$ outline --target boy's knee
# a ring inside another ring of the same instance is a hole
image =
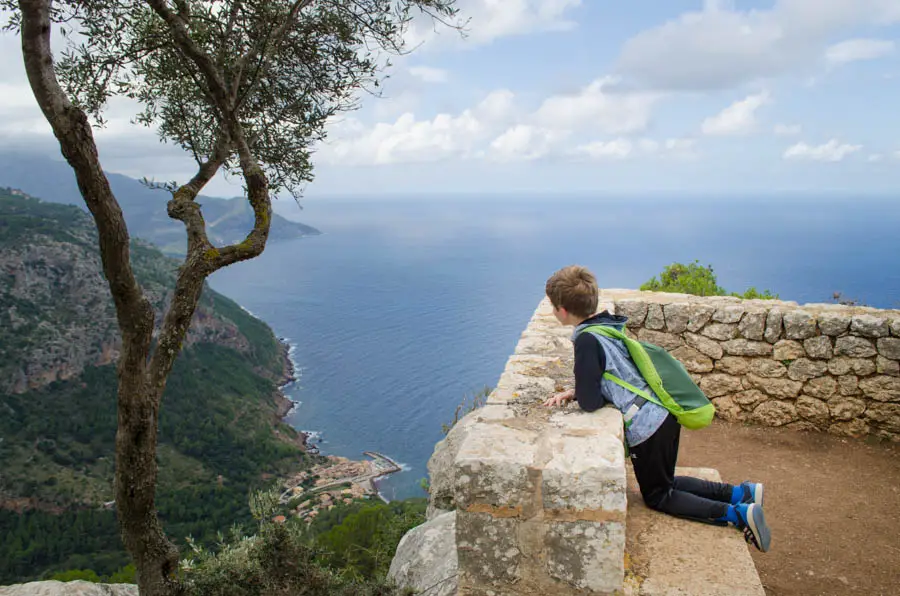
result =
[[[645,503],[650,509],[660,511],[663,504],[666,499],[669,490],[657,490],[655,491],[650,491],[646,493],[642,493],[642,496]]]

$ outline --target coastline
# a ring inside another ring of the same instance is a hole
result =
[[[290,425],[286,423],[285,419],[297,405],[285,395],[283,388],[289,385],[297,380],[295,368],[290,356],[291,346],[285,338],[276,336],[276,340],[281,347],[282,373],[276,381],[276,388],[273,395],[273,400],[275,407],[275,425],[282,424]],[[308,434],[290,427],[296,434],[296,438],[289,441],[296,444],[305,452],[309,452]],[[276,429],[276,434],[282,434]]]

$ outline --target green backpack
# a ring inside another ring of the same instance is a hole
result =
[[[624,333],[614,328],[598,325],[583,328],[582,332],[592,332],[606,337],[623,341],[632,359],[655,395],[646,392],[607,372],[602,376],[647,400],[661,406],[673,414],[681,425],[689,429],[702,429],[710,424],[715,414],[715,407],[695,383],[683,365],[663,348],[656,345],[631,339]]]

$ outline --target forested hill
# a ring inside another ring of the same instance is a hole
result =
[[[169,195],[164,191],[147,188],[137,180],[120,174],[106,173],[110,186],[122,208],[132,237],[140,238],[152,243],[166,254],[175,255],[184,254],[186,238],[183,224],[168,217],[166,206]],[[84,202],[76,183],[73,171],[66,163],[40,156],[25,154],[14,154],[0,150],[0,187],[13,187],[50,202],[76,205],[85,211]],[[201,204],[210,240],[216,247],[241,241],[253,225],[253,211],[245,198],[224,199],[200,196],[196,200]],[[319,229],[273,214],[269,239],[274,242],[321,234]]]
[[[102,505],[113,499],[112,480],[116,423],[116,362],[119,346],[112,303],[101,269],[93,222],[77,207],[43,202],[14,191],[0,189],[0,398],[0,584],[37,577],[53,569],[89,568],[108,574],[127,562],[118,540],[114,511]],[[207,540],[236,521],[247,520],[247,491],[271,474],[308,465],[298,433],[278,420],[283,401],[276,387],[290,373],[282,346],[268,326],[246,313],[237,304],[207,287],[164,394],[160,424],[160,484],[157,503],[168,531],[182,542],[186,535]],[[137,278],[159,312],[168,301],[178,263],[148,245],[133,243],[132,259]],[[72,529],[81,526],[92,528],[80,534]]]

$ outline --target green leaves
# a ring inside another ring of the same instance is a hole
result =
[[[680,263],[674,263],[665,267],[659,278],[655,276],[641,286],[639,290],[675,293],[681,293],[702,296],[715,296],[730,295],[746,299],[777,299],[778,295],[766,290],[760,292],[753,286],[742,294],[736,293],[729,293],[723,288],[717,284],[717,278],[711,265],[703,266],[697,260],[687,265]]]

